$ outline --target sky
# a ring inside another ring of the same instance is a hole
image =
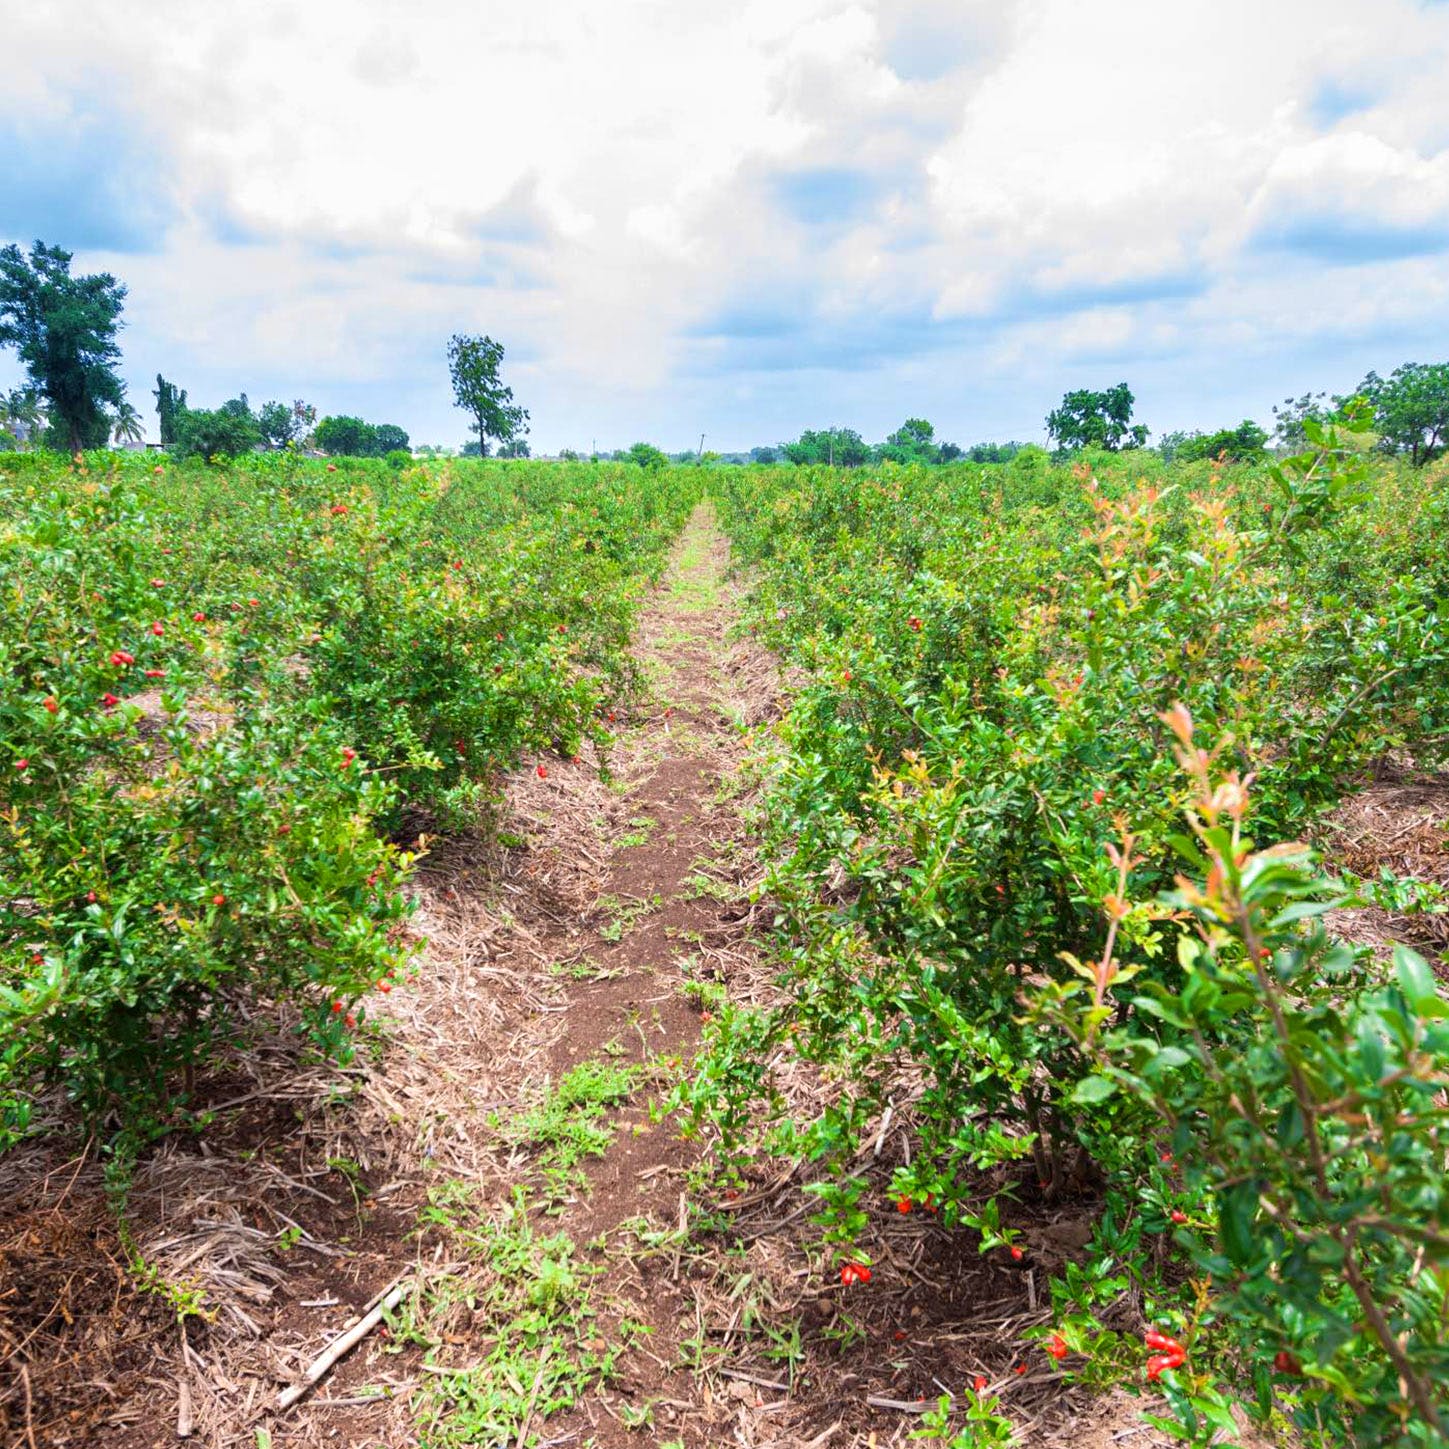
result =
[[[416,443],[460,444],[468,434],[449,387],[444,347],[451,332],[487,333],[506,345],[505,377],[531,415],[534,452],[629,445],[736,450],[839,424],[876,439],[920,414],[952,441],[1043,440],[1043,417],[1067,389],[1129,382],[1153,432],[1271,419],[1271,404],[1309,390],[1347,391],[1367,373],[1449,352],[1449,4],[1404,0],[514,0],[199,4],[194,0],[50,0],[11,8],[0,26],[0,242],[42,240],[75,251],[74,271],[108,270],[127,285],[123,376],[156,436],[151,390],[159,370],[207,407],[242,392],[403,425]],[[20,380],[12,354],[0,354],[0,386]]]

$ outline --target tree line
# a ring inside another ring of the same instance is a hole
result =
[[[26,256],[15,243],[0,249],[0,346],[14,347],[29,377],[28,385],[0,395],[0,450],[24,439],[73,452],[143,438],[141,422],[117,370],[121,355],[117,337],[127,289],[109,273],[73,277],[71,252],[36,240]],[[1290,450],[1302,446],[1309,423],[1334,421],[1359,397],[1371,407],[1380,449],[1422,467],[1449,447],[1449,363],[1403,363],[1386,378],[1371,370],[1355,390],[1340,396],[1310,393],[1275,406],[1273,434],[1249,419],[1217,431],[1167,432],[1157,445],[1164,458],[1250,460],[1264,455],[1271,440]],[[318,417],[310,403],[270,401],[254,411],[244,393],[213,409],[190,407],[185,391],[158,374],[155,398],[162,446],[184,456],[231,456],[257,448],[310,447],[332,455],[394,457],[409,451],[409,435],[400,426],[348,416]],[[938,438],[929,420],[911,416],[881,443],[869,444],[851,427],[807,429],[792,441],[725,457],[738,461],[855,467],[870,463],[928,464],[1006,461],[1026,444],[984,443],[967,448]],[[492,442],[501,457],[528,457],[528,415],[500,376],[505,347],[490,337],[456,334],[446,346],[455,404],[468,415],[475,438],[462,453],[486,457]],[[1072,389],[1044,419],[1048,439],[1060,452],[1092,447],[1114,451],[1146,447],[1150,429],[1133,418],[1135,397],[1125,381],[1103,390]],[[648,468],[660,466],[669,458],[651,444],[641,443],[619,455]],[[682,454],[675,461],[705,461],[704,455]]]

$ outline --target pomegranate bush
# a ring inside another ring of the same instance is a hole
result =
[[[389,989],[410,958],[404,884],[414,857],[397,842],[403,826],[478,828],[504,769],[538,749],[575,753],[586,734],[606,746],[599,707],[632,684],[624,652],[634,606],[691,502],[691,485],[653,479],[648,497],[624,470],[581,469],[558,481],[491,467],[394,470],[384,464],[338,468],[267,455],[225,469],[99,456],[83,461],[23,457],[0,471],[0,875],[0,1147],[31,1129],[37,1094],[60,1084],[93,1130],[129,1143],[174,1121],[196,1069],[210,1062],[258,1006],[288,1006],[319,1048],[346,1055],[364,1021],[369,993]]]
[[[1113,1027],[1191,1085],[1213,1069],[1165,1035],[1152,993],[1180,987],[1179,925],[1155,903],[1174,887],[1184,791],[1165,715],[1181,706],[1220,747],[1219,768],[1253,778],[1252,831],[1268,840],[1293,838],[1337,798],[1354,771],[1396,746],[1432,765],[1449,737],[1449,581],[1428,537],[1444,515],[1444,473],[1413,481],[1367,455],[1359,423],[1315,433],[1309,451],[1270,467],[1177,466],[1149,483],[1140,460],[1092,458],[1068,470],[1029,450],[1006,466],[854,473],[754,471],[727,487],[722,509],[739,557],[760,569],[752,627],[813,677],[791,709],[769,810],[774,892],[784,907],[788,1005],[775,1013],[725,1013],[687,1100],[729,1153],[755,1143],[761,1060],[795,1050],[841,1083],[829,1112],[807,1123],[773,1113],[772,1145],[819,1161],[826,1233],[850,1258],[868,1203],[856,1153],[888,1108],[914,1139],[890,1191],[978,1234],[983,1250],[1016,1248],[1009,1203],[1108,1188],[1124,1234],[1146,1213],[1160,1232],[1189,1214],[1166,1166],[1204,1148],[1171,1138],[1154,1107],[1101,1068],[1102,1041],[1031,1003],[1084,988],[1104,959],[1116,963]],[[1333,991],[1355,997],[1382,987],[1365,959],[1338,947]],[[1236,999],[1243,1031],[1228,1053],[1271,1038],[1268,1003]],[[1248,1361],[1271,1334],[1246,1295],[1235,1300]],[[1352,1392],[1392,1413],[1378,1369],[1350,1379]],[[1311,1427],[1325,1398],[1290,1393],[1291,1407]],[[1300,1357],[1343,1376],[1338,1352]],[[1213,1187],[1202,1210],[1216,1223],[1222,1203]],[[1401,1395],[1409,1419],[1423,1408]]]

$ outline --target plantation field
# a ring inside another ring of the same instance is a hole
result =
[[[0,1327],[24,1379],[0,1394],[0,1428],[16,1442],[149,1444],[156,1421],[227,1444],[947,1444],[1443,1444],[1449,1417],[1449,1009],[1449,470],[1384,460],[1347,426],[1275,465],[1164,464],[1151,453],[1020,454],[1005,464],[853,469],[251,459],[221,467],[108,456],[0,455],[0,1133]],[[277,1399],[375,1298],[383,1320],[295,1406]]]

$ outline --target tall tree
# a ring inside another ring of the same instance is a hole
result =
[[[1423,466],[1441,453],[1449,441],[1449,363],[1429,364],[1406,363],[1395,369],[1387,380],[1371,371],[1357,391],[1372,404],[1382,447],[1387,451],[1407,453],[1414,466]]]
[[[49,401],[53,429],[71,451],[106,445],[112,427],[106,408],[121,403],[124,388],[114,368],[121,354],[115,338],[127,289],[107,273],[78,277],[70,276],[71,252],[36,241],[27,258],[14,243],[0,250],[0,344],[15,347],[35,387]]]
[[[1131,420],[1135,399],[1127,383],[1123,382],[1102,392],[1081,389],[1066,393],[1060,406],[1046,417],[1047,434],[1062,448],[1096,447],[1114,451],[1126,447],[1141,447],[1146,441],[1148,430],[1145,425],[1132,425]]]
[[[170,448],[176,440],[177,421],[180,415],[186,411],[187,392],[179,389],[158,373],[156,379],[157,386],[153,394],[156,400],[161,445]]]
[[[500,369],[505,351],[503,345],[487,336],[477,337],[454,335],[448,343],[447,352],[456,405],[474,418],[469,428],[479,435],[480,451],[485,456],[489,437],[508,443],[519,433],[527,431],[528,411],[514,403],[512,390],[501,382]]]

